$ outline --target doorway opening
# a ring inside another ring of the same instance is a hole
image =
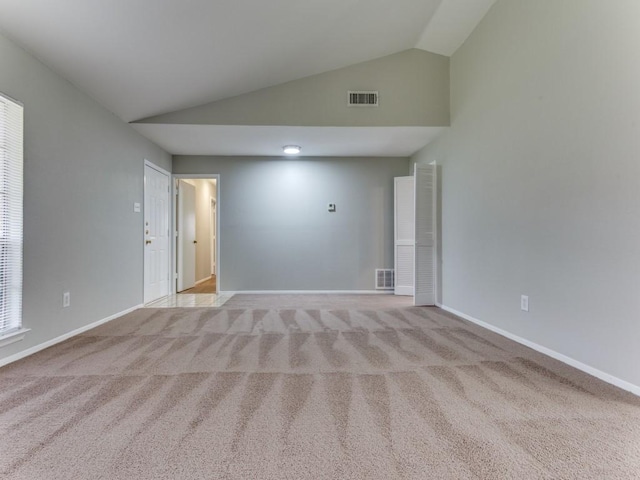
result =
[[[175,226],[175,293],[180,294],[216,294],[219,290],[219,221],[218,203],[219,187],[219,176],[206,176],[174,175],[175,200],[174,204]]]

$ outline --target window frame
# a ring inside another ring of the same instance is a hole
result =
[[[24,262],[24,221],[23,208],[24,186],[24,104],[0,91],[0,115],[5,121],[0,126],[0,347],[19,341],[29,329],[24,328],[22,302]]]

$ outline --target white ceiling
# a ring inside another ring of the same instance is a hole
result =
[[[452,52],[465,40],[494,0],[0,0],[0,30],[126,122],[214,101],[380,57],[414,47],[445,54]]]
[[[302,146],[301,156],[361,156],[366,157],[397,156],[404,157],[409,156],[435,138],[444,129],[440,127],[318,127],[195,125],[131,124],[136,130],[166,150],[175,154],[186,155],[255,156],[283,156],[282,146],[292,144]]]

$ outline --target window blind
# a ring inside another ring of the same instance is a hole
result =
[[[0,94],[0,337],[21,329],[22,324],[22,281],[23,257],[23,106]]]

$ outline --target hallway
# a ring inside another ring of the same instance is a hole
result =
[[[178,293],[180,294],[211,294],[216,293],[216,275],[212,275],[209,279],[188,289]]]

